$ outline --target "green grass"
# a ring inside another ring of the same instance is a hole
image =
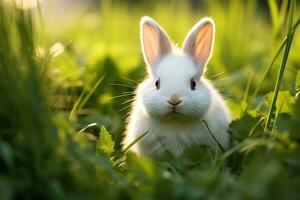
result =
[[[66,20],[52,20],[46,13],[43,17],[40,9],[22,10],[0,3],[0,199],[208,199],[298,199],[300,183],[300,134],[300,101],[296,94],[300,92],[300,55],[300,37],[296,30],[300,22],[298,14],[300,10],[295,0],[283,1],[280,5],[275,1],[266,1],[264,5],[259,1],[205,1],[199,6],[191,6],[185,2],[170,0],[154,4],[145,2],[135,4],[116,1],[103,1],[101,8],[90,8],[86,10],[79,10]],[[134,141],[125,151],[121,151],[120,145],[123,135],[125,120],[135,87],[145,74],[145,69],[140,50],[138,24],[140,17],[147,14],[155,18],[179,45],[190,27],[203,16],[212,16],[215,20],[217,29],[214,54],[208,68],[207,75],[226,98],[234,120],[230,126],[232,145],[229,150],[217,153],[204,146],[192,146],[179,158],[170,157],[169,161],[158,161],[143,157],[138,157],[127,150],[141,138]]]
[[[292,0],[294,1],[290,1],[290,6],[289,11],[290,9],[289,17],[288,30],[286,38],[285,50],[283,59],[281,64],[279,73],[277,79],[275,87],[271,105],[267,120],[265,127],[265,131],[269,129],[268,128],[271,128],[277,124],[274,124],[270,127],[270,124],[272,116],[273,115],[276,108],[276,103],[278,96],[285,69],[287,61],[289,54],[290,49],[293,39],[294,35],[293,26],[293,20],[296,7],[296,1]]]

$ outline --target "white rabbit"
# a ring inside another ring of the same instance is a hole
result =
[[[140,21],[142,52],[147,66],[148,76],[136,89],[132,110],[128,120],[123,146],[126,147],[142,134],[148,132],[140,141],[133,146],[130,150],[140,155],[144,155],[160,159],[166,159],[170,152],[174,157],[181,155],[186,148],[194,144],[199,145],[207,145],[214,148],[218,148],[216,140],[226,149],[229,145],[230,137],[228,133],[228,127],[231,120],[228,109],[222,97],[207,79],[203,75],[206,66],[211,56],[213,46],[215,26],[212,18],[202,18],[188,33],[181,49],[174,48],[172,44],[164,30],[150,17],[145,16]],[[203,120],[207,122],[207,127]],[[211,133],[214,135],[215,139],[212,137]]]

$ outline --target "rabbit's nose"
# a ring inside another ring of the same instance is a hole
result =
[[[172,95],[168,101],[167,101],[170,105],[174,106],[178,105],[182,102],[177,95]]]

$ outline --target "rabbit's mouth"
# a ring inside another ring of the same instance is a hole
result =
[[[173,107],[172,111],[170,112],[174,113],[178,113],[178,110],[176,110],[176,107]]]
[[[194,121],[192,120],[191,120],[188,116],[181,112],[176,109],[175,111],[171,111],[165,114],[160,120],[163,120],[164,123],[188,123]]]
[[[169,104],[169,113],[174,114],[180,114],[180,106],[177,105],[179,104]]]
[[[169,113],[172,114],[181,114],[179,110],[180,110],[178,106],[172,106],[171,108],[170,106]]]
[[[179,109],[176,107],[172,107],[168,113],[166,114],[173,115],[183,115],[183,113],[181,113]]]

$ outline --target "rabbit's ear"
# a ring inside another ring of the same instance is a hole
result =
[[[213,20],[210,18],[203,18],[190,30],[185,39],[182,48],[183,52],[187,54],[192,57],[198,66],[205,66],[209,60],[212,52],[213,47],[214,35],[215,28]]]
[[[149,17],[146,16],[141,19],[140,25],[141,33],[141,42],[143,55],[146,62],[151,68],[164,56],[172,52],[172,45],[167,34],[165,32],[154,20]]]

